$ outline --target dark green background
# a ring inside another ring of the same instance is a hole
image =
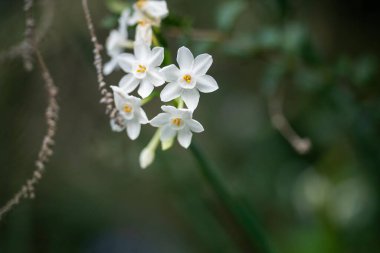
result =
[[[234,198],[257,215],[273,246],[280,253],[346,253],[375,252],[379,249],[380,139],[380,113],[378,57],[380,42],[378,24],[380,12],[371,1],[287,0],[224,1],[220,0],[168,0],[169,9],[173,15],[164,25],[163,32],[174,55],[179,46],[186,45],[198,54],[206,51],[214,56],[214,64],[210,72],[218,81],[220,88],[216,93],[203,94],[195,116],[206,128],[205,133],[195,135],[194,139],[218,168],[217,172]],[[76,0],[54,1],[54,16],[52,25],[40,45],[54,79],[60,90],[59,100],[61,107],[55,152],[45,177],[37,189],[37,198],[33,201],[26,200],[0,223],[0,253],[47,252],[83,252],[87,253],[192,252],[261,252],[250,246],[202,176],[192,155],[177,144],[169,152],[159,153],[155,162],[147,171],[138,168],[138,155],[153,134],[154,128],[144,127],[139,141],[131,142],[126,135],[111,132],[103,107],[99,103],[95,71],[92,62],[92,49],[80,2]],[[5,203],[34,170],[33,165],[45,128],[44,121],[45,95],[39,71],[25,72],[20,57],[0,63],[0,204]],[[278,92],[284,93],[284,113],[299,135],[311,138],[313,146],[309,154],[300,156],[271,124],[268,114],[268,99]],[[22,1],[0,0],[0,52],[23,40],[24,20]],[[113,19],[105,1],[89,1],[100,40],[105,41]],[[189,35],[189,23],[198,30],[205,30],[224,35],[215,41],[193,40]],[[159,112],[159,103],[155,102],[145,108],[150,119]],[[115,85],[123,74],[119,72],[106,79],[109,84]],[[172,32],[174,23],[180,23],[185,35]],[[41,16],[42,4],[37,0],[36,15]]]

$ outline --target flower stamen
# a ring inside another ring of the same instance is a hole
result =
[[[187,74],[188,75],[184,75],[183,78],[188,84],[190,84],[192,80],[192,77],[191,76]]]
[[[137,72],[140,73],[145,73],[147,69],[144,65],[139,64],[138,67]]]
[[[139,9],[142,9],[144,6],[147,0],[138,0],[136,4]]]
[[[176,126],[179,127],[182,125],[182,120],[179,118],[176,118],[172,119],[171,123]]]
[[[129,105],[128,104],[123,107],[123,111],[127,113],[131,113],[133,110],[133,108]]]

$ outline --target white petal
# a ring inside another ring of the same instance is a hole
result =
[[[168,123],[170,119],[170,115],[167,113],[161,113],[159,114],[150,121],[150,124],[155,127],[160,127]]]
[[[152,68],[154,69],[150,69],[148,73],[148,78],[150,82],[152,82],[155,87],[157,87],[162,85],[166,82],[165,81],[162,74],[160,73],[159,68]]]
[[[156,47],[152,49],[150,63],[151,66],[156,67],[161,65],[164,59],[164,48],[160,47]]]
[[[137,24],[139,20],[143,19],[144,17],[144,16],[134,5],[134,10],[132,15],[131,16],[128,21],[128,25],[132,26]]]
[[[129,93],[135,90],[138,85],[140,81],[136,78],[135,78],[133,74],[127,74],[129,75],[125,75],[120,81],[119,84],[120,88],[121,88],[127,93]]]
[[[176,131],[173,129],[168,125],[167,125],[163,127],[162,126],[161,133],[161,141],[166,141],[172,138],[176,135],[177,131]]]
[[[189,49],[185,47],[181,47],[178,51],[177,57],[177,61],[181,70],[189,70],[189,72],[192,68],[194,63],[194,57],[190,50]]]
[[[145,124],[149,123],[149,121],[145,112],[141,107],[139,110],[139,123],[141,124]]]
[[[193,74],[197,76],[200,75],[205,75],[211,66],[213,62],[213,59],[211,55],[207,54],[201,54],[195,58],[193,72]]]
[[[150,50],[149,46],[144,43],[137,43],[139,44],[135,44],[134,48],[134,52],[136,59],[140,60],[141,61],[145,61],[149,58],[150,54]]]
[[[121,54],[117,57],[117,61],[119,65],[125,72],[130,73],[132,72],[133,65],[136,59],[135,58],[132,54],[124,53],[125,54]]]
[[[201,123],[193,119],[189,119],[191,120],[187,120],[186,123],[189,127],[191,131],[196,133],[200,133],[204,131],[204,127],[201,124]]]
[[[131,10],[130,8],[126,8],[122,13],[119,19],[119,29],[118,29],[120,34],[121,34],[123,38],[127,39],[128,38],[128,34],[127,31],[129,19],[131,15]]]
[[[178,109],[178,114],[182,119],[187,120],[192,118],[193,111],[189,109]]]
[[[163,102],[167,102],[172,100],[178,98],[181,94],[182,89],[179,84],[174,82],[175,83],[170,83],[165,86],[160,95],[160,97]]]
[[[148,166],[152,164],[155,158],[155,154],[154,150],[149,147],[148,147],[144,149],[143,150],[140,155],[139,159],[140,167],[143,169],[147,168]]]
[[[148,80],[146,79],[144,79],[140,85],[139,89],[138,90],[138,94],[143,98],[145,98],[149,96],[152,92],[154,88],[153,84]]]
[[[161,106],[161,108],[163,111],[168,113],[172,115],[174,114],[178,114],[179,113],[179,109],[175,108],[177,107],[172,106],[168,106],[164,105],[165,106]]]
[[[106,45],[107,53],[110,55],[117,54],[121,53],[122,49],[120,46],[120,42],[121,43],[125,40],[120,32],[116,30],[112,30],[110,33],[109,37],[107,38]]]
[[[213,92],[219,88],[217,83],[215,79],[212,77],[208,75],[204,75],[197,78],[197,82],[196,86],[199,90],[200,91],[204,93],[208,93]]]
[[[144,11],[150,16],[160,19],[166,17],[168,14],[168,10],[166,1],[147,1],[143,6],[143,11]]]
[[[171,139],[164,141],[161,142],[161,147],[163,151],[165,151],[169,149],[173,146],[174,142],[174,138],[171,138]]]
[[[187,148],[190,146],[192,138],[192,134],[193,135],[191,131],[187,129],[184,129],[180,130],[177,137],[179,142],[182,147]]]
[[[172,65],[167,66],[163,68],[162,68],[160,72],[164,75],[165,80],[168,82],[173,82],[177,81],[180,77],[180,71],[177,66],[176,67],[173,63]]]
[[[130,139],[133,140],[137,139],[138,135],[139,136],[141,129],[141,124],[133,120],[127,122],[127,133]]]
[[[127,100],[127,96],[125,92],[120,88],[116,86],[111,86],[111,88],[113,91],[114,95],[114,99],[115,105],[117,109],[122,110],[124,105],[125,104]]]
[[[146,24],[142,25],[138,24],[136,29],[135,42],[136,46],[138,44],[144,43],[148,46],[150,47],[152,43],[153,32],[152,27],[153,26]]]
[[[114,58],[112,58],[109,62],[105,63],[103,70],[104,75],[108,75],[112,73],[118,65],[117,60]]]
[[[194,111],[198,105],[200,97],[199,91],[195,89],[191,89],[193,90],[183,90],[182,94],[182,98],[185,103],[190,110]]]

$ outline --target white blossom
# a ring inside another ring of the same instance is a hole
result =
[[[138,0],[133,6],[134,12],[129,22],[130,25],[134,25],[138,23],[140,21],[148,19],[152,21],[155,25],[159,25],[162,19],[166,17],[169,13],[166,1],[154,0]]]
[[[153,32],[153,26],[159,27],[162,19],[168,15],[168,10],[166,1],[138,0],[133,6],[134,11],[133,14],[129,20],[129,25],[136,25],[135,44],[145,43],[151,46],[152,42]]]
[[[213,62],[212,56],[208,54],[201,54],[195,58],[189,49],[185,47],[181,47],[178,51],[177,60],[179,67],[172,65],[165,67],[161,70],[166,81],[169,82],[161,92],[161,99],[163,102],[167,102],[177,98],[181,97],[189,109],[195,110],[199,102],[200,94],[199,92],[208,93],[212,92],[218,89],[218,85],[214,78],[206,74]]]
[[[115,86],[110,86],[113,90],[114,94],[115,105],[120,115],[124,120],[124,125],[125,123],[127,133],[130,139],[135,140],[139,136],[141,129],[141,124],[145,124],[150,123],[144,111],[141,107],[141,99],[137,98],[138,97],[131,96],[126,93],[120,88]],[[120,130],[119,128],[114,130]]]
[[[199,133],[204,131],[203,126],[197,121],[192,118],[192,111],[188,109],[178,109],[172,106],[163,106],[161,107],[164,112],[159,114],[154,118],[150,122],[152,126],[161,128],[161,136],[160,138],[163,143],[173,138],[177,135],[178,142],[185,148],[189,147],[191,142],[193,133],[191,132]]]
[[[128,53],[122,54],[118,57],[118,61],[119,65],[127,74],[120,80],[119,85],[127,94],[133,91],[140,85],[138,90],[138,94],[143,98],[148,97],[152,92],[154,88],[163,85],[165,81],[164,80],[160,72],[160,68],[159,67],[163,61],[164,57],[164,49],[161,47],[156,47],[151,50],[149,46],[143,43],[139,44],[136,44],[134,48],[134,55]]]
[[[153,35],[153,31],[152,24],[148,21],[140,21],[136,27],[135,42],[135,44],[140,44],[144,43],[148,45],[149,46],[151,46],[152,42]]]
[[[128,23],[131,13],[129,8],[122,12],[122,14],[119,20],[119,26],[117,30],[116,29],[111,31],[109,37],[107,38],[106,45],[107,54],[111,57],[110,61],[105,64],[103,71],[105,75],[108,75],[114,71],[118,66],[117,58],[124,50],[124,48],[130,44],[128,40],[128,35],[127,31]]]

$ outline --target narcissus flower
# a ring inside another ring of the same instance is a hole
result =
[[[149,46],[151,46],[152,42],[153,35],[152,22],[151,24],[149,20],[141,20],[143,21],[139,21],[137,27],[136,25],[135,43],[138,44],[144,43],[148,45]]]
[[[134,13],[130,21],[130,24],[135,24],[139,21],[143,19],[148,18],[154,21],[158,24],[161,22],[161,19],[165,18],[169,13],[166,1],[156,0],[139,0],[133,5]]]
[[[130,46],[131,43],[128,40],[128,35],[127,31],[128,21],[130,17],[130,9],[126,9],[122,14],[119,20],[119,26],[117,30],[112,30],[106,42],[106,47],[107,53],[112,59],[104,65],[103,71],[105,75],[108,75],[114,71],[118,66],[117,57],[123,52],[124,48]]]
[[[121,88],[127,93],[134,91],[139,85],[138,94],[143,98],[148,97],[152,92],[154,88],[163,85],[165,81],[164,80],[160,72],[160,68],[159,67],[163,61],[164,57],[164,49],[160,47],[156,47],[151,50],[149,46],[143,43],[139,44],[135,44],[134,51],[134,55],[126,53],[122,54],[118,57],[118,62],[120,66],[124,71],[128,73],[127,75],[123,77],[119,83],[120,88]]]
[[[149,123],[147,116],[143,109],[141,107],[141,99],[137,98],[138,97],[131,96],[126,93],[120,88],[115,86],[111,86],[112,90],[113,88],[115,105],[120,115],[124,120],[127,133],[130,139],[135,140],[139,136],[141,129],[141,124],[145,124]]]
[[[203,127],[197,120],[192,119],[192,111],[188,109],[178,109],[172,106],[162,106],[163,113],[161,113],[154,118],[150,122],[152,126],[161,128],[161,136],[160,138],[162,142],[168,141],[173,138],[177,135],[178,142],[185,148],[189,147],[191,143],[193,132],[198,133],[205,131]]]
[[[174,65],[170,65],[162,69],[160,73],[163,73],[165,80],[170,83],[161,91],[161,99],[163,102],[167,102],[177,98],[181,97],[189,109],[195,110],[199,102],[200,94],[199,92],[208,93],[212,92],[218,89],[218,85],[214,78],[206,74],[213,62],[212,56],[208,54],[201,54],[195,58],[189,49],[185,47],[181,47],[178,51],[177,60],[180,68]]]

